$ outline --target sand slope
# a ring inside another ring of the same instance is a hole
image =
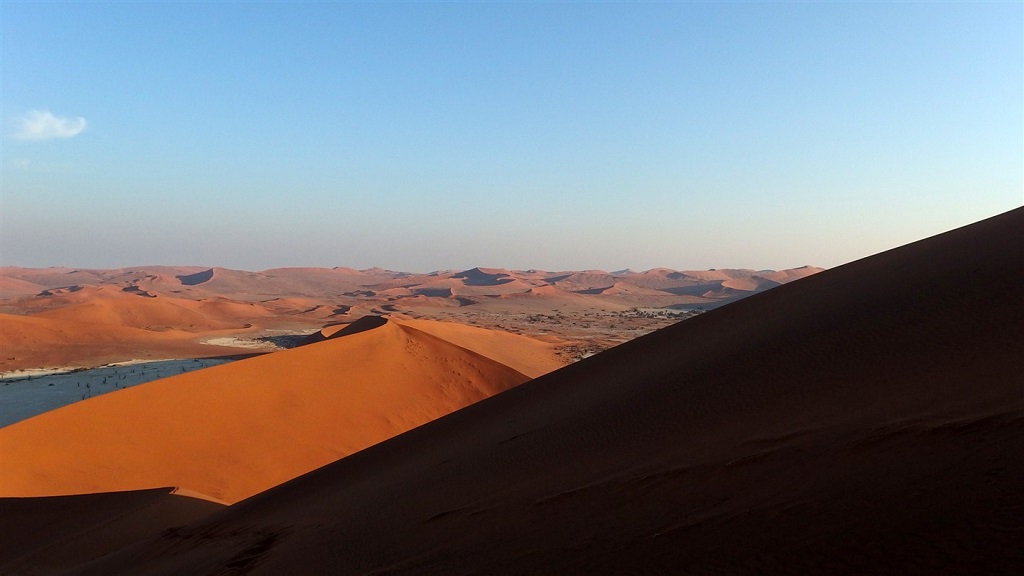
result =
[[[41,297],[36,300],[57,300],[49,305],[57,309],[37,313],[33,316],[61,321],[105,324],[158,331],[177,329],[194,332],[233,328],[242,329],[244,323],[239,318],[253,319],[269,315],[266,309],[250,303],[233,302],[225,299],[208,299],[199,301],[163,296],[157,297],[139,289],[135,293],[111,286],[89,286],[65,293]]]
[[[173,485],[215,501],[232,503],[527,380],[520,372],[413,327],[386,322],[379,327],[332,340],[163,379],[89,399],[0,429],[0,496],[44,496],[145,489]],[[532,365],[527,357],[518,362]]]
[[[496,330],[491,330],[450,322],[444,322],[410,319],[394,320],[401,324],[433,335],[505,365],[531,378],[535,378],[563,367],[565,362],[557,356],[555,344],[528,337]]]
[[[221,508],[219,504],[175,494],[169,488],[93,495],[38,498],[0,498],[0,574],[43,574],[57,573],[101,556],[122,547],[205,516]]]
[[[121,551],[75,573],[132,574],[228,573],[247,550],[244,574],[450,574],[1020,573],[1024,564],[1024,332],[1024,210],[1019,210],[779,287],[630,342],[489,399],[256,496],[179,531]]]
[[[64,366],[82,363],[99,363],[143,358],[162,359],[170,356],[183,358],[232,354],[238,354],[237,349],[206,345],[194,341],[191,334],[175,330],[153,331],[125,326],[55,319],[37,316],[0,315],[0,370],[8,368]]]

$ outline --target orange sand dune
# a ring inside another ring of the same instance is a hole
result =
[[[269,277],[257,272],[252,272],[215,267],[190,274],[176,277],[182,285],[191,289],[241,300],[261,300],[276,296],[289,295],[299,295],[281,285],[289,282],[281,282],[274,276]]]
[[[287,268],[276,268],[263,270],[259,273],[270,276],[296,276],[300,277],[309,275],[325,277],[330,276],[352,276],[363,277],[368,275],[358,270],[346,267],[323,268],[315,267],[289,267]]]
[[[782,283],[816,274],[824,270],[823,268],[811,266],[804,266],[797,268],[778,271],[764,271],[757,273],[762,277]]]
[[[664,297],[668,295],[664,292],[653,289],[641,287],[628,282],[617,281],[612,285],[597,292],[607,296],[636,296],[659,297]]]
[[[557,347],[563,342],[556,340],[542,340],[502,331],[485,329],[452,322],[421,320],[391,316],[390,321],[430,334],[505,365],[529,377],[534,378],[563,367],[566,362],[557,354]],[[384,318],[366,317],[350,325],[334,325],[326,327],[310,339],[314,342],[339,337],[367,329],[384,322]]]
[[[43,288],[42,286],[16,277],[0,274],[0,295],[7,297],[12,296],[38,294]]]
[[[4,267],[0,269],[0,277],[15,278],[37,285],[40,289],[61,287],[75,285],[108,284],[122,286],[137,283],[143,283],[151,286],[165,284],[170,287],[182,287],[175,276],[195,273],[204,269],[200,267],[190,266],[149,266],[115,269],[76,269],[64,267],[37,268]]]
[[[455,296],[451,295],[449,290],[446,296],[444,291],[439,291],[437,296],[429,296],[421,294],[405,296],[401,298],[398,304],[393,303],[383,304],[379,306],[375,306],[364,304],[362,308],[388,311],[400,307],[404,309],[415,308],[457,308],[465,305],[470,302],[476,302],[472,298],[461,296]]]
[[[342,268],[331,269],[321,268],[283,268],[252,272],[216,267],[178,278],[183,285],[211,293],[242,300],[263,299],[276,296],[325,296],[352,290],[381,279],[369,274]]]
[[[337,266],[330,269],[340,274],[350,275],[355,276],[365,276],[368,274],[366,272],[358,270],[348,267],[341,266]]]
[[[344,305],[327,305],[311,298],[286,297],[282,298],[275,298],[259,302],[261,307],[278,317],[285,317],[293,315],[301,315],[307,318],[314,318],[327,319],[345,316],[351,307]]]
[[[232,503],[527,380],[520,372],[411,326],[389,322],[376,328],[341,338],[172,377],[89,399],[0,429],[3,463],[0,469],[0,496],[37,496],[133,490],[172,485],[220,502]],[[548,367],[535,368],[534,348],[518,358],[512,349],[504,351],[505,360],[537,372]],[[433,329],[424,321],[415,325],[459,340],[465,332],[449,326]]]
[[[75,270],[66,268],[32,269],[8,267],[0,269],[0,292],[5,282],[21,291],[8,290],[13,296],[37,287],[52,288],[75,285],[112,285],[122,289],[134,287],[165,296],[180,295],[195,299],[216,295],[244,301],[263,300],[273,297],[329,297],[352,292],[392,290],[391,295],[409,295],[421,290],[451,288],[460,295],[501,295],[551,283],[571,292],[606,288],[622,277],[645,288],[662,289],[702,283],[717,285],[724,281],[756,275],[782,283],[821,271],[809,266],[779,272],[730,269],[682,272],[661,268],[640,272],[624,271],[612,274],[599,270],[548,272],[535,270],[517,271],[489,268],[477,268],[461,271],[452,270],[418,274],[372,269],[361,271],[343,268],[282,268],[253,272],[220,268],[150,266],[109,270]]]
[[[566,291],[551,284],[547,284],[541,286],[535,287],[522,295],[514,295],[509,297],[515,298],[521,296],[542,297],[573,298],[572,293]]]
[[[174,328],[192,332],[234,328],[241,329],[252,319],[270,315],[269,311],[254,304],[235,302],[219,298],[198,301],[164,296],[154,297],[145,293],[138,294],[111,286],[87,286],[71,291],[51,291],[51,296],[41,296],[22,304],[27,309],[43,309],[33,316],[60,321],[95,323],[160,331]]]
[[[535,378],[563,367],[566,363],[557,356],[555,344],[520,335],[502,331],[484,329],[456,323],[409,319],[395,320],[398,324],[411,327],[462,347],[507,366],[531,378]]]
[[[425,425],[256,496],[187,527],[105,557],[75,574],[455,574],[945,574],[1024,573],[1024,298],[1024,208],[767,291],[624,344]],[[76,466],[58,460],[53,466],[70,474]]]
[[[193,334],[172,330],[157,332],[116,325],[57,320],[41,317],[0,314],[0,371],[43,367],[92,366],[129,359],[153,359],[201,357],[238,353],[237,349],[206,345],[195,342]]]
[[[762,290],[779,286],[779,282],[756,275],[742,278],[734,278],[723,281],[721,284],[722,288],[738,291],[748,292],[753,291]]]
[[[562,311],[571,311],[580,312],[599,308],[603,310],[622,311],[638,305],[625,298],[620,294],[603,295],[596,303],[592,296],[573,292],[569,292],[554,285],[544,285],[533,288],[526,292],[501,295],[484,301],[490,309],[499,310],[503,309],[514,312],[538,313],[543,314]]]
[[[387,280],[371,286],[377,294],[388,296],[453,296],[496,295],[525,292],[534,285],[514,277],[507,271],[484,269],[474,269],[462,272],[401,277]]]
[[[282,268],[265,270],[258,273],[260,280],[255,285],[268,284],[263,291],[270,290],[278,294],[303,295],[331,295],[361,287],[366,283],[372,281],[372,277],[364,273],[350,268],[338,267],[334,268]],[[255,288],[246,284],[249,290]]]
[[[329,322],[360,317],[367,314],[405,314],[430,318],[460,318],[468,324],[500,326],[519,332],[530,330],[528,315],[558,311],[566,316],[566,339],[582,338],[600,346],[609,341],[627,339],[653,326],[633,318],[612,328],[605,313],[640,308],[670,308],[690,305],[713,306],[751,294],[749,290],[722,288],[731,279],[747,280],[754,271],[710,271],[718,280],[701,280],[685,273],[662,269],[641,273],[624,272],[612,274],[599,270],[553,272],[483,268],[415,274],[371,269],[362,271],[340,268],[282,268],[255,272],[191,266],[150,266],[103,270],[0,268],[0,312],[25,316],[40,315],[55,321],[125,326],[154,331],[176,330],[193,333],[197,342],[203,337],[274,337],[286,332],[312,332]],[[108,358],[83,356],[83,349],[77,349],[63,362],[55,349],[45,354],[59,365],[79,361],[93,365]],[[783,282],[816,271],[807,267],[798,270],[762,273]],[[581,317],[589,314],[604,316],[593,332],[581,332],[575,328],[590,322]],[[123,341],[127,353],[113,360],[131,359],[130,346],[142,341]],[[177,356],[177,351],[165,350],[161,357]],[[40,355],[30,350],[21,357]],[[597,332],[620,331],[614,335]],[[545,330],[558,330],[550,324]]]
[[[104,271],[98,270],[80,270],[64,267],[54,267],[38,269],[15,267],[2,267],[0,271],[4,276],[16,277],[41,286],[53,287],[87,283],[99,283],[104,276]]]
[[[551,276],[546,280],[560,289],[572,292],[587,290],[593,290],[610,287],[618,280],[613,276],[603,271],[583,271],[568,274]]]
[[[148,266],[146,267],[136,267],[107,271],[103,271],[103,282],[107,284],[126,285],[136,284],[173,289],[181,288],[182,284],[178,277],[199,272],[204,268],[192,266],[181,267],[169,266]]]
[[[724,269],[714,269],[716,270],[681,271],[673,274],[699,279],[705,281],[710,280],[723,280],[742,278],[755,274],[754,270]]]

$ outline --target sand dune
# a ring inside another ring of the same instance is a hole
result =
[[[644,297],[665,296],[662,291],[641,287],[631,283],[622,281],[616,281],[612,286],[595,291],[597,293],[609,296],[639,296]]]
[[[562,274],[549,277],[546,280],[555,286],[563,290],[571,292],[577,292],[587,290],[596,290],[609,287],[615,283],[617,278],[603,271],[583,271],[566,274]]]
[[[595,350],[665,326],[664,322],[638,316],[634,309],[698,306],[710,308],[767,288],[769,283],[739,290],[724,288],[725,283],[745,280],[756,275],[785,282],[819,270],[808,267],[780,272],[741,270],[697,272],[680,272],[667,269],[612,274],[599,270],[555,272],[477,268],[416,274],[379,269],[319,268],[277,268],[257,272],[193,266],[147,266],[107,270],[0,268],[0,313],[48,319],[68,325],[114,325],[148,330],[193,333],[192,344],[205,342],[240,343],[288,332],[307,335],[329,324],[348,323],[366,315],[387,314],[437,320],[453,320],[474,325],[536,335],[555,333],[569,348]],[[0,370],[50,367],[32,363],[44,356],[57,365],[95,366],[107,362],[138,357],[129,351],[142,348],[162,358],[180,357],[180,346],[157,350],[163,340],[113,330],[99,338],[104,344],[91,356],[86,342],[67,349],[59,338],[48,344],[38,340],[35,348],[18,348],[11,343],[18,338],[1,330],[0,345],[7,354],[0,361]],[[558,310],[559,322],[549,322],[539,331],[534,317]],[[198,356],[226,353],[217,349],[192,352]],[[122,337],[113,347],[112,333]],[[122,349],[120,358],[108,354]],[[716,279],[700,280],[702,273]]]
[[[432,327],[427,321],[406,325],[382,320],[379,326],[344,337],[159,380],[85,400],[0,429],[4,465],[0,469],[0,497],[43,496],[130,490],[174,486],[219,502],[232,503],[529,379],[523,373],[451,342],[475,340],[473,344],[530,373],[542,373],[552,368],[553,352],[545,356],[546,345],[507,333],[487,337],[485,331],[453,326]],[[517,338],[526,350],[518,356],[512,341]]]
[[[258,272],[241,271],[216,267],[185,278],[181,278],[182,283],[189,283],[208,292],[241,299],[264,298],[268,296],[313,296],[322,297],[392,278],[391,274],[382,275],[357,271],[347,268],[285,268],[271,269]]]
[[[245,328],[239,318],[254,319],[270,315],[266,309],[250,303],[235,302],[221,298],[204,299],[199,301],[164,296],[156,297],[150,294],[107,286],[89,286],[70,292],[37,298],[38,305],[56,309],[39,312],[33,316],[66,321],[113,325],[159,331],[170,329],[177,329],[192,332]]]
[[[824,271],[820,268],[811,266],[801,266],[803,267],[779,271],[764,271],[758,273],[763,277],[781,283],[785,283],[797,279],[809,276]]]
[[[224,506],[174,493],[168,488],[139,491],[66,497],[30,498],[0,498],[0,570],[4,574],[48,574],[59,573],[123,547],[206,516]]]
[[[726,289],[749,292],[771,288],[778,286],[779,282],[759,276],[749,276],[751,277],[729,279],[722,282],[721,286]]]
[[[500,269],[487,269],[478,267],[454,274],[450,277],[457,279],[462,279],[466,285],[473,286],[494,286],[516,281],[511,271]]]
[[[0,270],[1,275],[18,278],[40,286],[51,287],[64,286],[82,283],[96,283],[101,281],[104,276],[103,271],[78,270],[65,267],[52,267],[39,269],[16,267],[5,267]]]
[[[627,343],[476,404],[246,500],[187,527],[115,553],[75,572],[79,574],[196,574],[242,572],[249,574],[587,574],[1020,573],[1024,566],[1021,532],[1024,520],[1024,434],[1024,208],[980,223],[856,262],[751,297]]]
[[[501,331],[484,329],[451,322],[442,322],[392,317],[388,320],[381,317],[364,317],[358,321],[345,325],[335,325],[326,327],[307,340],[312,343],[344,336],[375,328],[389,321],[414,328],[503,364],[529,377],[534,378],[563,367],[565,363],[558,355],[555,343]]]
[[[411,319],[395,320],[398,324],[411,327],[462,347],[507,366],[531,378],[535,378],[563,367],[565,363],[557,356],[555,345],[532,338],[500,331],[483,329],[451,322],[439,322]]]
[[[40,292],[43,288],[42,286],[20,278],[9,276],[5,274],[0,274],[0,294],[6,297],[36,294]]]
[[[203,345],[200,338],[228,330],[233,335],[254,331],[249,321],[271,316],[271,311],[257,305],[216,298],[197,300],[154,295],[109,285],[74,285],[64,288],[46,289],[41,295],[19,300],[20,310],[31,313],[24,315],[0,314],[0,350],[0,370],[65,366],[93,366],[108,362],[143,358],[200,357],[238,353],[237,349]]]
[[[0,370],[13,370],[28,367],[51,367],[95,365],[131,359],[162,359],[170,357],[184,358],[238,353],[236,349],[201,344],[193,340],[194,335],[174,330],[157,332],[122,326],[58,320],[42,317],[0,314]]]

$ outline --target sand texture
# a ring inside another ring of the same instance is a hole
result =
[[[111,392],[0,428],[0,497],[46,496],[147,489],[170,485],[216,502],[232,503],[523,382],[529,378],[515,369],[412,326],[381,320],[371,329],[310,345],[183,374]],[[515,359],[514,346],[506,347],[507,360],[530,372],[545,372],[555,360],[553,354],[543,355],[536,345]],[[527,338],[501,333],[493,336],[496,342]],[[459,332],[443,325],[438,333]],[[415,325],[430,331],[429,322]]]
[[[1021,573],[1024,569],[1024,281],[1024,208],[793,282],[708,312],[523,384],[247,499],[174,532],[166,532],[82,566],[74,574],[378,574],[908,574]],[[408,328],[395,325],[340,338],[412,338]],[[231,396],[219,414],[247,413],[256,409],[245,396]],[[278,402],[257,421],[288,420],[287,402]],[[245,429],[271,449],[285,432]],[[196,407],[161,403],[166,411],[186,419]],[[49,470],[71,475],[74,467],[63,453]],[[288,370],[262,370],[268,384],[302,365],[294,362]],[[303,445],[305,428],[281,443]],[[166,429],[142,442],[174,436]],[[204,395],[207,402],[220,402],[221,392]],[[237,464],[222,456],[218,470]]]

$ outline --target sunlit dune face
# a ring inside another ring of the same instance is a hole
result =
[[[418,321],[406,325],[388,321],[368,330],[315,344],[164,379],[90,399],[0,429],[5,461],[0,471],[1,496],[31,496],[103,492],[173,485],[221,503],[236,501],[528,380],[528,375],[444,338],[460,341],[484,352],[500,350],[501,359],[529,373],[540,374],[558,366],[548,346],[503,333],[488,339],[487,331]],[[509,342],[518,339],[527,344],[519,354]]]

